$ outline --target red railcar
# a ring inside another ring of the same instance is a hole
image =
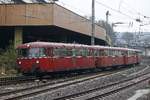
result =
[[[76,44],[55,43],[43,42],[32,42],[30,43],[23,44],[19,46],[18,45],[17,51],[18,49],[18,56],[17,60],[18,68],[21,72],[26,73],[39,73],[54,72],[67,71],[85,69],[99,68],[106,67],[113,67],[117,66],[124,65],[138,64],[140,61],[140,54],[139,56],[140,51],[135,49],[121,48],[116,47],[96,46],[92,46]]]

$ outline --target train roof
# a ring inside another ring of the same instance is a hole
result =
[[[28,43],[22,44],[17,47],[17,49],[22,48],[29,48],[44,47],[44,48],[48,47],[61,48],[61,47],[74,48],[83,48],[98,49],[104,49],[102,50],[106,49],[117,50],[128,51],[132,51],[141,52],[141,51],[137,49],[133,49],[118,47],[113,47],[107,46],[93,45],[95,46],[87,45],[79,44],[71,43],[73,44],[69,43],[63,43],[49,42],[32,42]]]
[[[43,47],[57,47],[55,48],[68,47],[68,48],[71,47],[69,48],[75,47],[79,48],[84,47],[90,47],[87,45],[77,44],[73,44],[69,43],[71,44],[67,43],[63,43],[49,42],[29,42],[31,43],[27,43],[19,45],[17,48],[30,48]]]

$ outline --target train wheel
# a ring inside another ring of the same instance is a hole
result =
[[[102,72],[103,71],[106,71],[108,69],[105,67],[101,67]]]
[[[31,73],[26,73],[22,72],[22,75],[25,76],[31,76]]]

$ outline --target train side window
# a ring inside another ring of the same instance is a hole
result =
[[[66,51],[67,55],[68,56],[72,56],[73,54],[72,49],[67,49],[67,53]]]
[[[98,50],[95,50],[94,48],[93,53],[94,51],[94,56],[99,56],[99,54]]]
[[[122,51],[122,55],[126,56],[127,54],[127,52],[126,51]]]
[[[47,48],[46,51],[47,55],[49,56],[53,56],[53,48]]]
[[[111,50],[108,50],[108,56],[111,56],[111,52],[112,54]]]
[[[109,56],[113,56],[113,52],[114,54],[113,50],[108,50],[108,52]]]
[[[59,56],[59,49],[55,48],[53,50],[53,55],[55,56]]]
[[[113,54],[112,52],[112,56],[115,56],[116,55],[116,51],[114,50],[112,50]]]
[[[109,56],[113,56],[114,52],[113,50],[109,50]]]
[[[116,55],[116,51],[114,50],[112,50],[112,56],[115,56]]]
[[[129,56],[131,56],[131,51],[129,51]]]
[[[138,55],[139,54],[135,51],[134,50],[134,55]]]
[[[114,55],[112,56],[117,56],[117,51],[116,50],[112,50],[114,51]]]
[[[84,49],[86,50],[86,56],[89,56],[89,52],[88,48]]]
[[[80,50],[80,56],[84,56],[84,51],[82,47]]]
[[[46,53],[46,49],[44,48],[40,48],[39,51],[39,56],[45,57],[46,55],[47,57]]]
[[[87,55],[87,49],[83,48],[82,51],[82,56],[86,57]]]
[[[81,49],[75,49],[75,55],[77,56],[81,56],[82,54],[82,53]]]
[[[93,50],[91,48],[89,51],[89,56],[93,56]]]
[[[105,56],[106,54],[104,50],[100,50],[100,56]]]
[[[115,56],[116,55],[116,51],[114,50],[112,50],[112,52],[111,56]]]
[[[104,56],[108,56],[108,52],[109,54],[108,50],[104,50]]]
[[[76,55],[76,49],[74,47],[72,50],[72,56],[75,57]]]
[[[134,50],[133,52],[133,56],[135,56],[136,55]]]
[[[130,56],[132,56],[132,51],[128,51],[130,52]]]
[[[46,56],[45,52],[46,54],[45,49],[46,48],[30,48],[28,52],[28,56],[31,57],[45,57]]]
[[[134,57],[136,54],[136,52],[134,50],[133,53]]]
[[[119,51],[117,50],[115,50],[115,56],[119,56]]]
[[[121,55],[125,55],[125,52],[123,51],[121,51]]]
[[[132,55],[131,51],[128,51],[128,56],[131,56]]]
[[[125,55],[128,56],[128,51],[125,51]]]
[[[133,51],[131,51],[131,55],[133,56]]]
[[[87,49],[87,56],[90,56],[90,50]]]
[[[60,48],[59,50],[60,54],[59,52],[60,55],[58,56],[63,57],[67,56],[67,49],[65,48]]]
[[[64,48],[56,48],[53,50],[54,56],[63,57],[67,55],[67,50]]]
[[[79,48],[77,49],[75,49],[75,55],[78,56],[82,56],[83,54],[82,55],[83,51],[83,50]]]
[[[97,56],[99,56],[99,50],[95,50],[97,51]]]
[[[121,56],[122,54],[122,53],[119,49],[118,53],[120,54],[117,55]]]

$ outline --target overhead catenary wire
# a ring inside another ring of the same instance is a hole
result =
[[[138,16],[139,14],[144,18],[150,18],[150,17],[145,15],[138,11],[127,3],[125,0],[123,3],[124,4],[127,6],[129,6],[124,8],[129,8],[129,7],[133,10],[132,11],[134,11],[134,14],[135,12]],[[131,12],[131,10],[129,11]],[[129,10],[130,9],[128,9],[128,10]]]
[[[141,14],[140,13],[136,13],[137,16],[139,16],[139,18],[136,17],[134,18],[134,17],[132,17],[133,16],[133,14],[132,15],[131,14],[127,14],[127,13],[121,11],[114,8],[113,8],[99,1],[96,0],[96,3],[106,8],[108,8],[109,10],[111,10],[121,15],[128,17],[130,19],[136,22],[137,24],[134,24],[134,25],[139,26],[141,24],[147,21],[145,21],[144,17],[142,17],[143,19],[141,19],[141,17],[140,17]],[[149,18],[148,16],[147,18]],[[131,22],[133,23],[132,21]],[[144,16],[144,15],[142,14]],[[145,16],[146,17],[146,16]],[[133,25],[133,24],[132,24]],[[133,26],[132,27],[133,27]]]
[[[96,3],[101,5],[113,11],[125,16],[131,19],[136,21],[136,18],[134,18],[127,14],[120,11],[109,6],[101,2],[96,0]]]
[[[85,11],[83,11],[83,10],[73,6],[65,3],[61,1],[60,1],[56,4],[62,4],[62,6],[64,6],[68,8],[68,6],[70,11],[70,7],[71,8],[77,11],[76,13],[80,13],[81,15],[81,13],[86,16],[87,15],[92,15],[90,13],[86,14],[85,15]]]

